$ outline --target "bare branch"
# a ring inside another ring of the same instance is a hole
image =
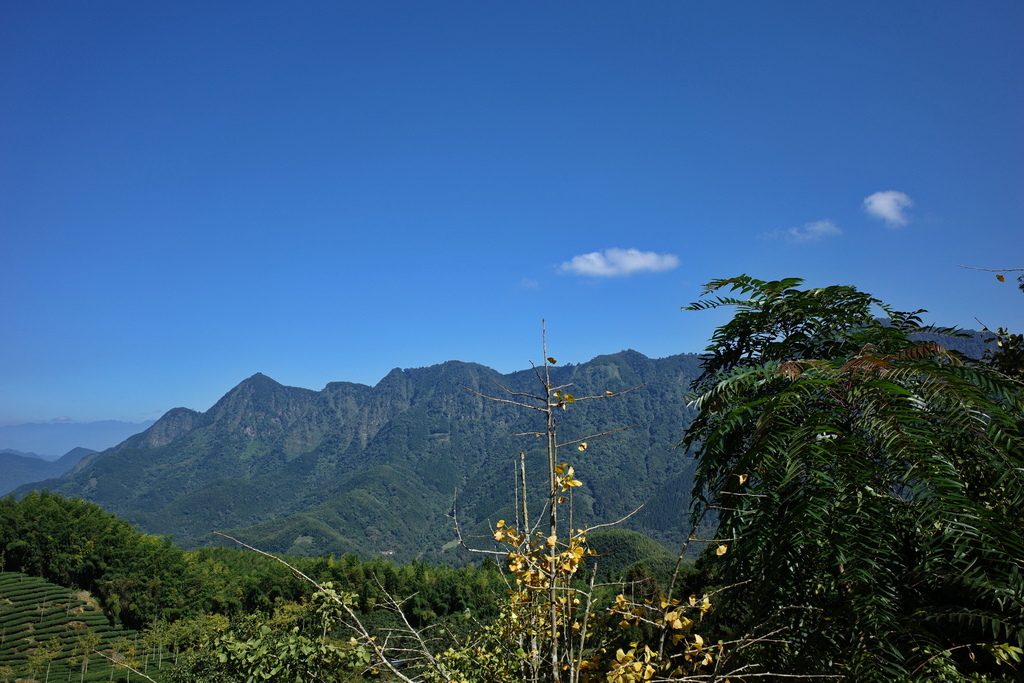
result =
[[[400,672],[391,662],[382,646],[378,644],[365,627],[352,607],[339,598],[333,591],[329,592],[317,582],[286,561],[270,553],[261,550],[228,535],[216,531],[212,533],[228,539],[250,550],[273,559],[291,569],[295,574],[315,587],[321,592],[328,596],[342,608],[353,622],[357,631],[361,637],[364,645],[372,649],[380,664],[386,668],[395,676],[407,683],[416,683]]]
[[[606,392],[605,394],[580,397],[575,397],[575,402],[598,399],[605,399],[623,395],[640,389],[646,386],[646,383],[624,390],[617,392]],[[572,385],[564,385],[568,387]]]
[[[493,401],[503,403],[507,403],[521,407],[543,412],[547,409],[515,401],[489,396],[473,389],[469,387],[465,387],[468,391],[481,397]]]
[[[103,657],[118,667],[126,669],[154,683],[158,683],[156,681],[145,674],[130,666],[126,663],[115,659],[97,650],[93,650],[94,653]]]
[[[737,492],[725,491],[721,491],[719,495],[727,495],[748,497],[761,498],[768,498],[769,496],[762,494],[758,494]]]
[[[595,434],[572,441],[558,444],[558,448],[569,446],[589,440],[621,431],[634,428],[635,427],[642,426],[643,423],[637,423],[632,425]],[[544,434],[537,434],[541,436]]]
[[[538,401],[543,402],[545,398],[524,392],[514,392],[490,377],[489,381],[510,395],[517,396],[522,396],[532,398]]]
[[[1015,268],[995,269],[975,267],[967,266],[958,264],[957,267],[982,271],[999,273],[1006,272],[1017,272],[1024,271],[1024,268]]]
[[[412,638],[414,638],[419,647],[416,651],[424,657],[429,663],[433,671],[438,673],[443,676],[446,680],[451,681],[451,679],[446,668],[437,661],[431,653],[430,648],[424,640],[422,632],[412,627],[407,618],[400,602],[395,599],[388,593],[378,578],[377,583],[383,594],[388,596],[389,600],[389,606],[400,618],[405,627],[403,633],[411,634]],[[412,595],[405,599],[411,599]]]
[[[618,520],[612,522],[594,525],[583,530],[583,534],[588,534],[594,530],[618,525],[631,517],[641,510],[645,505],[641,505],[634,510]]]
[[[500,551],[491,551],[473,548],[467,544],[462,534],[457,514],[457,490],[456,496],[453,502],[453,509],[451,517],[453,519],[459,545],[464,549],[472,553],[500,556],[504,556],[508,553]]]

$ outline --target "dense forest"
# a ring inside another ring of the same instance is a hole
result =
[[[385,558],[366,560],[355,555],[287,558],[288,565],[249,549],[216,547],[182,551],[167,538],[144,534],[125,521],[91,503],[45,492],[29,494],[18,502],[12,497],[0,499],[0,546],[3,571],[50,581],[46,609],[56,608],[52,629],[28,629],[18,643],[7,642],[7,650],[0,649],[0,666],[29,665],[44,636],[66,637],[65,660],[84,637],[81,616],[61,613],[65,602],[52,596],[64,586],[63,600],[68,601],[68,589],[88,591],[103,616],[98,634],[114,629],[143,638],[146,654],[167,653],[156,674],[167,680],[232,680],[226,672],[197,673],[212,662],[195,663],[210,643],[240,632],[260,633],[264,625],[279,635],[323,625],[315,620],[315,585],[298,574],[348,593],[353,607],[374,634],[406,624],[418,629],[442,626],[450,639],[496,619],[511,583],[494,560],[457,567],[415,561],[399,565]],[[636,532],[611,529],[593,535],[592,572],[603,580],[639,571],[652,578],[667,576],[676,561],[673,552]],[[8,592],[0,585],[0,603],[5,627],[21,612],[13,607],[24,583],[12,582]],[[98,653],[91,670],[103,679],[111,673]],[[401,616],[383,607],[401,600]]]
[[[165,536],[152,536],[94,503],[43,491],[0,500],[0,552],[5,575],[0,576],[5,641],[0,646],[0,679],[70,680],[238,681],[343,681],[374,680],[487,682],[851,680],[860,681],[1013,681],[1024,675],[1024,540],[1024,341],[999,329],[995,349],[975,360],[935,340],[957,339],[958,331],[923,326],[919,312],[901,312],[850,286],[804,289],[798,279],[769,282],[743,277],[712,282],[690,311],[736,306],[734,318],[719,329],[689,379],[691,417],[676,457],[696,454],[687,518],[674,517],[683,546],[670,549],[634,530],[607,525],[592,514],[601,488],[628,491],[627,478],[588,458],[627,421],[629,402],[647,400],[616,363],[596,364],[591,384],[550,357],[516,382],[472,383],[460,408],[478,416],[499,407],[509,433],[530,432],[542,445],[528,452],[498,440],[512,466],[507,498],[478,519],[451,508],[446,517],[465,552],[454,565],[342,554],[271,555],[221,536],[234,546],[182,549]],[[143,437],[156,449],[196,430],[196,423],[215,418],[180,413]],[[424,470],[445,478],[429,435],[455,436],[454,413],[434,413],[443,428],[423,434]],[[257,378],[227,402],[260,393],[281,397],[280,385]],[[118,635],[102,631],[89,610],[92,603]],[[629,519],[638,514],[622,504],[608,513]],[[640,432],[644,440],[669,426],[653,423]],[[392,469],[396,497],[402,492],[403,470]],[[602,418],[566,421],[572,414]],[[683,559],[700,549],[696,563]]]

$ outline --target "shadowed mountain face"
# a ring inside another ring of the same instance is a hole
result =
[[[506,396],[495,382],[513,391],[537,392],[540,387],[533,369],[505,375],[479,365],[453,361],[426,368],[392,371],[375,386],[336,382],[319,391],[284,386],[259,373],[240,383],[206,413],[174,408],[144,432],[106,451],[85,458],[69,474],[33,486],[93,501],[136,523],[147,533],[172,534],[179,543],[191,545],[225,541],[211,532],[222,531],[270,551],[309,554],[356,552],[366,555],[392,551],[398,561],[418,557],[456,561],[453,505],[464,534],[487,544],[488,525],[500,518],[514,519],[513,467],[522,451],[536,476],[531,497],[539,502],[543,439],[519,434],[541,431],[540,413],[484,399],[469,389],[493,396]],[[561,458],[572,463],[585,485],[574,492],[574,526],[613,521],[645,506],[624,525],[669,542],[686,535],[692,458],[674,448],[692,417],[684,398],[690,382],[699,372],[697,355],[688,354],[653,360],[631,350],[552,370],[554,381],[580,397],[647,385],[624,396],[576,403],[558,417],[562,443],[638,423],[637,427],[592,441],[585,453],[566,448]]]
[[[20,486],[52,477],[57,477],[72,469],[79,461],[87,456],[96,452],[85,448],[74,448],[60,458],[54,461],[45,460],[33,454],[19,452],[8,449],[0,452],[0,496],[5,495]]]

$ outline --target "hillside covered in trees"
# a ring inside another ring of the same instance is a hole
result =
[[[271,551],[297,555],[393,553],[395,559],[456,559],[452,518],[453,504],[468,535],[488,537],[490,523],[510,513],[515,498],[510,487],[520,451],[535,462],[543,445],[531,416],[473,393],[500,394],[499,385],[517,391],[529,389],[536,380],[532,369],[504,376],[481,365],[454,361],[426,368],[393,371],[374,387],[338,381],[319,391],[284,386],[259,373],[242,382],[205,413],[175,408],[144,432],[107,451],[90,456],[69,474],[20,489],[45,489],[95,502],[152,533],[170,535],[186,547],[224,542],[210,533],[221,530]],[[585,458],[590,479],[577,497],[576,511],[581,522],[610,523],[644,506],[626,526],[673,544],[683,538],[694,459],[676,447],[692,417],[685,393],[700,370],[696,353],[654,360],[629,350],[572,366],[553,367],[554,380],[578,393],[616,391],[643,386],[616,402],[583,404],[559,417],[562,433],[581,436],[637,425],[596,442]]]

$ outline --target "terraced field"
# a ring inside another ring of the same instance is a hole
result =
[[[145,681],[125,668],[113,665],[107,657],[129,664],[157,681],[161,680],[153,662],[153,653],[141,642],[136,632],[111,626],[95,601],[85,592],[77,593],[42,579],[16,573],[0,572],[0,683],[10,683],[16,680],[38,681],[44,683],[103,681]]]

